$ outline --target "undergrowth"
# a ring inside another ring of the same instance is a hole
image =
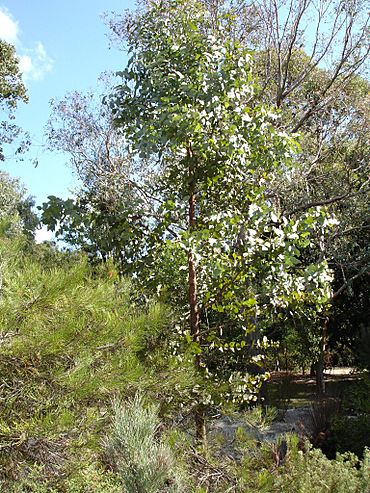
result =
[[[172,358],[166,358],[166,348],[160,335],[169,331],[171,316],[166,306],[153,302],[139,310],[130,303],[131,286],[129,280],[119,280],[109,265],[92,270],[85,258],[74,255],[72,259],[66,255],[66,263],[52,263],[52,252],[41,258],[25,251],[23,242],[0,240],[0,257],[1,281],[0,304],[0,479],[4,491],[10,491],[10,485],[19,483],[31,475],[40,476],[59,491],[79,491],[64,488],[68,477],[69,483],[97,463],[103,466],[99,458],[102,449],[101,442],[111,418],[111,399],[116,395],[123,399],[135,394],[137,390],[144,390],[154,398],[166,396],[176,377],[179,389],[189,384],[172,365]]]
[[[236,457],[225,455],[222,439],[210,439],[206,450],[195,446],[187,414],[190,408],[192,390],[197,383],[191,365],[172,357],[172,316],[167,307],[154,301],[138,307],[131,302],[133,286],[128,280],[119,279],[110,264],[92,269],[84,257],[77,254],[62,254],[45,245],[31,248],[19,239],[0,239],[0,493],[7,493],[267,493],[369,493],[369,453],[365,451],[362,463],[352,454],[342,454],[330,462],[320,451],[304,446],[293,436],[287,436],[278,443],[260,443],[239,430],[232,444]],[[256,410],[246,418],[246,425],[257,418],[265,426],[266,417]]]

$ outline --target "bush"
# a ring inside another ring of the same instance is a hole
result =
[[[338,454],[335,459],[330,460],[318,449],[314,449],[307,443],[304,447],[304,451],[300,450],[303,446],[295,435],[289,435],[276,444],[249,442],[248,447],[245,451],[240,466],[234,467],[233,476],[237,478],[237,485],[233,491],[241,493],[369,493],[370,475],[370,451],[366,450],[362,462],[353,453]],[[284,444],[284,456],[280,454],[282,444]]]
[[[124,485],[128,493],[148,493],[185,491],[181,487],[181,481],[175,466],[175,460],[171,449],[158,439],[159,422],[157,414],[157,407],[152,405],[145,407],[142,398],[137,395],[133,399],[128,401],[123,405],[115,400],[114,405],[114,415],[111,435],[107,442],[107,452],[113,460]]]
[[[361,378],[348,392],[344,401],[344,410],[342,415],[333,419],[330,428],[330,439],[337,452],[344,452],[348,451],[353,453],[362,458],[365,447],[370,447],[370,379],[369,374],[364,373]]]
[[[369,472],[370,458],[369,452],[366,454],[362,463],[360,463],[354,454],[348,453],[342,455],[338,454],[336,459],[332,460],[327,459],[323,453],[317,449],[311,449],[304,453],[298,453],[294,459],[284,467],[275,484],[276,489],[271,491],[290,493],[369,493],[370,476]]]
[[[101,442],[110,419],[108,410],[112,395],[119,395],[122,399],[138,390],[145,390],[156,397],[167,396],[180,380],[180,389],[189,383],[188,375],[182,377],[185,383],[170,369],[164,341],[157,336],[164,333],[169,325],[170,311],[160,303],[150,303],[140,310],[129,301],[132,286],[128,280],[114,278],[107,264],[93,271],[82,255],[56,255],[58,262],[53,262],[54,251],[46,250],[47,255],[38,256],[26,249],[23,241],[0,239],[0,387],[1,391],[0,434],[0,491],[9,492],[27,481],[35,464],[43,470],[38,480],[30,479],[33,486],[24,491],[37,491],[57,485],[63,493],[73,491],[71,481],[93,465],[101,453]],[[86,489],[80,491],[95,493],[106,490],[92,486]],[[173,412],[172,403],[167,405],[167,414]],[[100,464],[101,475],[105,477],[106,473]]]
[[[362,457],[364,452],[365,447],[370,447],[370,414],[365,414],[357,416],[342,417],[334,419],[331,428],[331,439],[333,442],[337,452],[344,452],[349,451],[355,454],[359,457]]]
[[[15,483],[10,483],[0,482],[0,492],[3,493],[92,493],[122,493],[122,486],[117,477],[113,474],[103,470],[96,464],[91,464],[82,469],[77,477],[67,478],[64,484],[59,486],[53,485],[45,478],[45,473],[44,468],[36,465],[31,466],[28,472],[28,477],[21,479]]]

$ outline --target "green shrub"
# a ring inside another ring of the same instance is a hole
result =
[[[110,419],[109,410],[112,395],[118,395],[123,399],[141,389],[150,394],[167,396],[179,380],[181,388],[189,384],[189,380],[172,370],[172,362],[167,358],[166,343],[160,334],[169,333],[170,312],[164,305],[152,302],[139,309],[130,302],[131,285],[129,281],[110,274],[112,266],[106,265],[92,269],[84,257],[67,256],[64,264],[60,256],[54,266],[52,259],[53,251],[46,259],[28,251],[19,240],[0,239],[0,376],[1,405],[0,420],[0,479],[6,492],[28,478],[34,465],[41,467],[43,472],[37,487],[58,484],[61,492],[68,491],[66,479],[79,481],[80,471],[86,471],[101,453],[101,442]],[[170,415],[172,404],[167,404],[166,411]]]
[[[258,442],[242,433],[238,433],[236,445],[241,456],[239,461],[224,459],[219,459],[219,465],[213,468],[224,478],[228,478],[228,490],[224,483],[222,489],[218,488],[216,483],[210,486],[207,491],[212,492],[222,493],[226,490],[234,493],[369,493],[370,477],[370,451],[366,450],[363,460],[361,462],[353,453],[338,454],[336,459],[330,460],[318,449],[313,449],[308,443],[303,446],[296,435],[288,435],[283,438],[278,439],[276,443]]]
[[[93,493],[123,493],[122,489],[122,485],[117,477],[112,473],[104,470],[96,464],[90,464],[81,468],[79,474],[72,478],[67,478],[64,484],[56,485],[52,485],[49,481],[45,479],[45,473],[44,468],[36,465],[30,466],[27,478],[23,478],[14,483],[10,483],[0,482],[0,492],[3,493]]]
[[[330,428],[330,439],[337,452],[344,452],[348,451],[353,453],[362,458],[365,447],[370,448],[370,374],[364,373],[361,379],[353,385],[347,393],[344,399],[342,415],[333,419]]]
[[[327,459],[323,453],[317,449],[312,449],[304,453],[298,453],[294,459],[286,464],[275,478],[276,479],[273,491],[289,493],[369,493],[370,477],[369,469],[370,461],[370,457],[367,452],[361,465],[354,454],[348,453],[342,455],[338,454],[336,459],[332,460]]]
[[[160,423],[157,415],[158,407],[151,405],[145,407],[142,398],[137,395],[131,400],[127,401],[124,405],[116,401],[114,403],[114,416],[111,434],[107,444],[107,452],[111,457],[116,465],[119,474],[126,489],[127,493],[148,493],[184,491],[181,487],[181,481],[176,470],[174,456],[170,448],[158,439],[158,431]]]
[[[362,457],[364,452],[365,447],[370,447],[370,414],[363,414],[356,416],[344,416],[334,419],[331,425],[331,439],[337,451],[342,453],[348,451],[353,453],[359,457]]]

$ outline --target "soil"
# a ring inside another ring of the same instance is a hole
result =
[[[316,401],[318,396],[317,393],[315,377],[308,375],[296,374],[289,372],[273,372],[271,378],[271,380],[267,383],[263,392],[266,404],[272,406],[282,409],[301,407],[306,407]],[[352,368],[345,368],[333,368],[325,371],[324,376],[326,387],[326,396],[340,399],[346,392],[350,386],[357,381],[359,377]]]

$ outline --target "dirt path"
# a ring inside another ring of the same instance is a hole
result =
[[[287,372],[274,372],[270,380],[266,386],[265,394],[268,400],[269,404],[279,408],[282,407],[298,407],[310,405],[317,398],[316,383],[315,377],[309,375],[295,374]],[[348,387],[358,380],[359,376],[354,372],[352,368],[345,368],[335,368],[325,371],[324,376],[326,387],[326,395],[329,397],[336,397],[340,398],[348,389]]]

